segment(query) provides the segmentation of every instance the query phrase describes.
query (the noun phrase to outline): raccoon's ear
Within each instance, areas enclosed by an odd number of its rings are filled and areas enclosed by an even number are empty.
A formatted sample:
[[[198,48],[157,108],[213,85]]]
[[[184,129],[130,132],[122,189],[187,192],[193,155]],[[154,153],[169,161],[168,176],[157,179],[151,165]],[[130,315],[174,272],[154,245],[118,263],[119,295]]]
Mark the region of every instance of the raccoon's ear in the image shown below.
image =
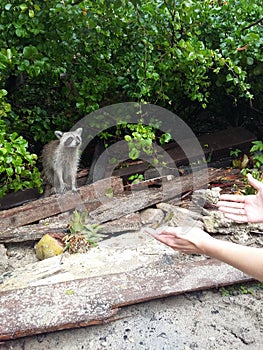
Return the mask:
[[[63,135],[63,132],[59,131],[55,131],[55,134],[59,140]]]
[[[79,128],[75,130],[75,133],[80,136],[81,136],[81,134],[83,130],[83,128]]]

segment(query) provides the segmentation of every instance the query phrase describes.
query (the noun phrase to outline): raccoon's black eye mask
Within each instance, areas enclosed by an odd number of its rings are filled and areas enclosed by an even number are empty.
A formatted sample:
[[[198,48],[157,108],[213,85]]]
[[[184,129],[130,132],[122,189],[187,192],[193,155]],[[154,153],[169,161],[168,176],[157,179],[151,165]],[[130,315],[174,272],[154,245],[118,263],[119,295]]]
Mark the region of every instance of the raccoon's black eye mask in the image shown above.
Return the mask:
[[[72,142],[73,141],[73,137],[68,137],[65,142],[65,146],[69,146]]]

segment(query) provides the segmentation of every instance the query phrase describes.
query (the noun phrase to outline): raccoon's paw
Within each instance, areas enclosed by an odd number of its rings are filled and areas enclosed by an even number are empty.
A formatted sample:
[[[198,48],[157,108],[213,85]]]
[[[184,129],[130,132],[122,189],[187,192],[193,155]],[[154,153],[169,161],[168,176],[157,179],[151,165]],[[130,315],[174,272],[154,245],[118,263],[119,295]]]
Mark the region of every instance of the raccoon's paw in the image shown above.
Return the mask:
[[[79,191],[79,189],[75,187],[71,187],[73,188],[71,189],[73,193],[78,193]]]
[[[64,193],[70,190],[70,186],[66,184],[64,184],[60,189],[60,193]]]
[[[58,190],[54,187],[53,186],[50,190],[50,195],[52,195],[58,193]]]

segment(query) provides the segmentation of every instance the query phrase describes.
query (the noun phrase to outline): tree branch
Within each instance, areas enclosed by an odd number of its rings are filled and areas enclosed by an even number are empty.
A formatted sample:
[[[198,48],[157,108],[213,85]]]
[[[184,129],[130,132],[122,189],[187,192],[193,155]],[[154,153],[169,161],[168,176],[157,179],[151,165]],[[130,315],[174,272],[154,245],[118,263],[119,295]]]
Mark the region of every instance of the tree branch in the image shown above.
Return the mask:
[[[243,28],[242,29],[241,31],[243,31],[250,28],[251,27],[261,22],[262,20],[263,22],[263,15],[261,18],[254,22]]]

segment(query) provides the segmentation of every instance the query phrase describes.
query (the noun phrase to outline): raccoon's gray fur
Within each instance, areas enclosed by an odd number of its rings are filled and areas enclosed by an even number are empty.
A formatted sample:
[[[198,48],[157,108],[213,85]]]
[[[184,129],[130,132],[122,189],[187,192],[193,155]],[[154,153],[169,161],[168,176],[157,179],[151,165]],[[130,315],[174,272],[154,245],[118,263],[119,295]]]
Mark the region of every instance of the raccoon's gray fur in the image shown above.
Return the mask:
[[[82,140],[81,138],[82,128],[78,128],[77,130],[68,132],[55,131],[55,135],[57,136],[58,140],[54,140],[45,145],[42,152],[42,161],[44,174],[47,181],[53,188],[51,193],[62,193],[70,189],[75,192],[77,191],[76,186],[76,178],[77,170],[79,159],[79,149],[81,145]]]

